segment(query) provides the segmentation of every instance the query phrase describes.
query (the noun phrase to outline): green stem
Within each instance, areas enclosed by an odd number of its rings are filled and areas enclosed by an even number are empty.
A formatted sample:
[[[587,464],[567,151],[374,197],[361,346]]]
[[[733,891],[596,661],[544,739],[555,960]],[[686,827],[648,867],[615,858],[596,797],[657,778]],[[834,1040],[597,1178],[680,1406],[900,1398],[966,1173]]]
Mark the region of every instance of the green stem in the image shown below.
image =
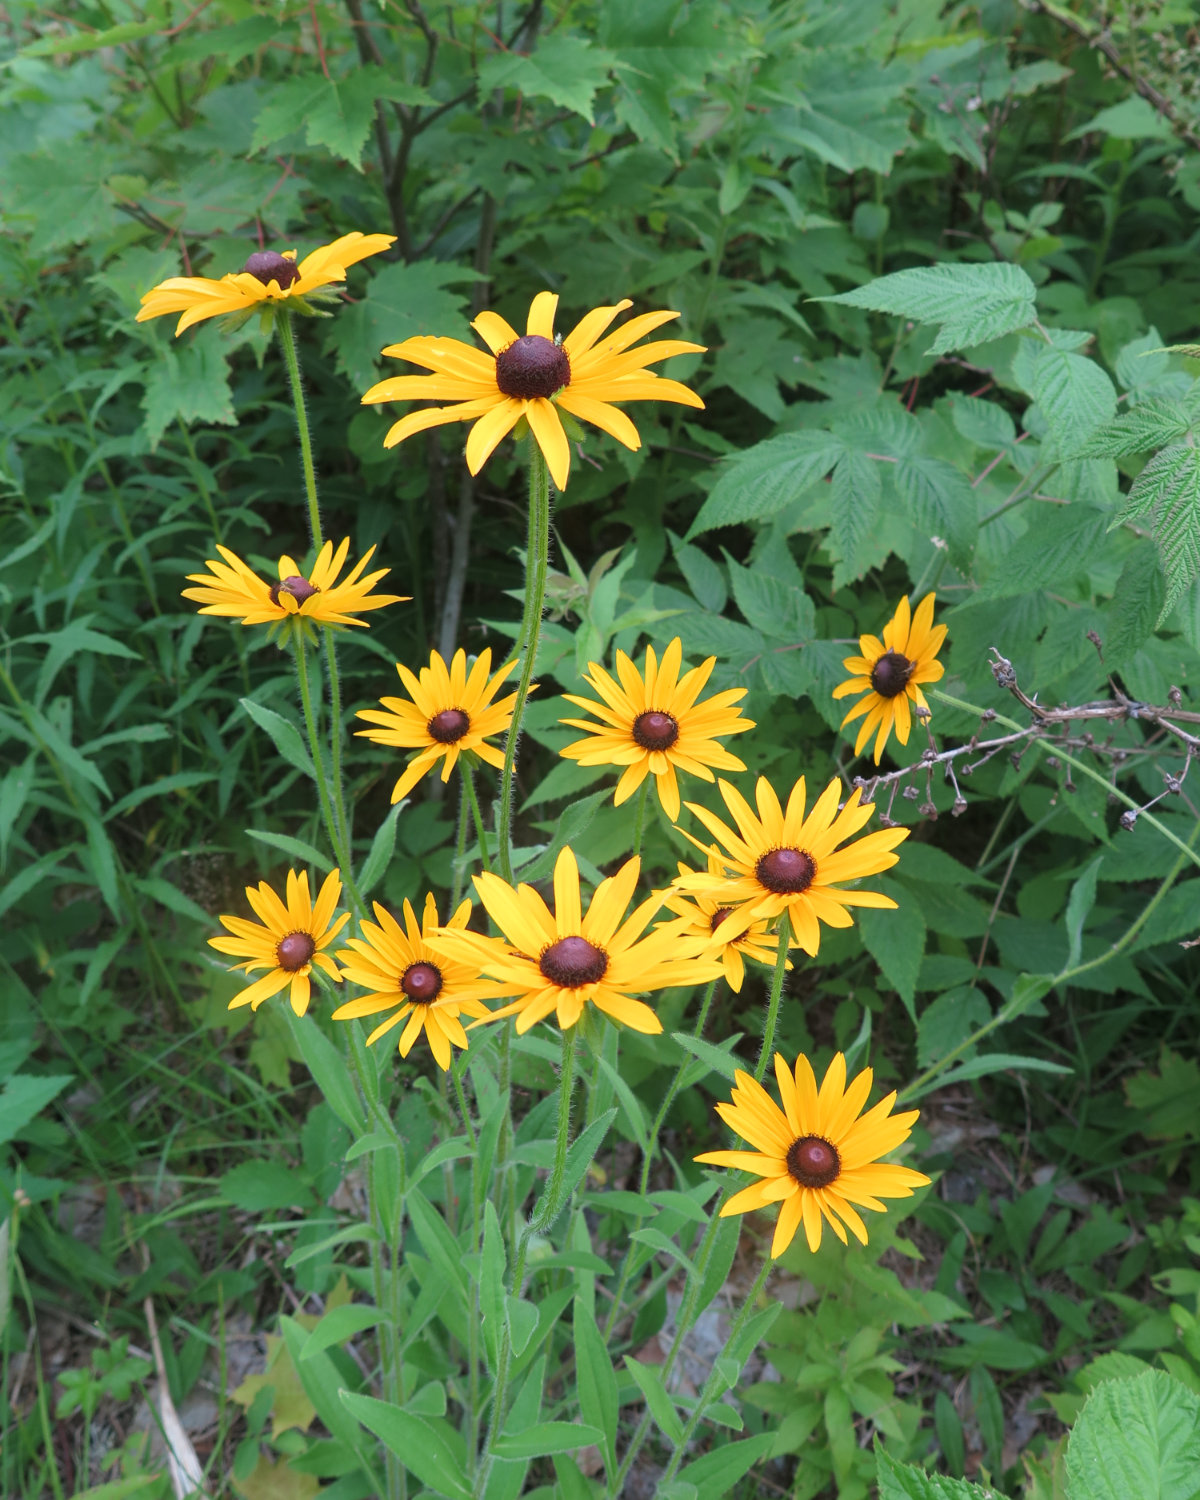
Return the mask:
[[[490,858],[486,834],[478,799],[474,787],[472,771],[462,764],[464,789],[470,808],[473,819],[480,852],[480,860],[485,871],[491,871]]]
[[[1200,867],[1200,855],[1130,796],[1089,765],[1066,751],[1053,741],[1043,738],[1031,738],[1031,745],[1042,748],[1103,787],[1105,791],[1134,811],[1151,826],[1155,828],[1193,863]],[[950,707],[981,716],[986,710],[932,688],[929,695]],[[993,722],[1019,732],[1029,728],[1006,716],[996,713]]]
[[[330,720],[331,766],[330,800],[349,870],[353,857],[352,806],[348,807],[345,799],[342,759],[342,701],[334,629],[325,626],[323,634],[330,695]]]
[[[633,857],[640,858],[644,833],[647,802],[648,795],[653,777],[647,773],[638,796],[635,812],[635,824],[633,850]]]
[[[658,1482],[660,1492],[666,1488],[676,1473],[706,1409],[720,1394],[718,1387],[728,1388],[728,1383],[719,1366],[721,1356],[718,1356],[696,1401],[692,1413],[684,1427],[681,1438]],[[731,1328],[721,1354],[736,1343],[755,1308],[756,1303],[774,1263],[768,1259],[764,1263]]]
[[[467,794],[467,779],[464,774],[460,790],[460,802],[452,878],[451,899],[447,921],[453,914],[461,900],[464,886],[466,837],[469,813]]]
[[[645,1197],[660,1132],[681,1085],[683,1077],[692,1060],[691,1054],[687,1054],[680,1063],[654,1121],[646,1142],[638,1191],[640,1197]],[[630,1279],[634,1249],[631,1244],[624,1257],[618,1283],[604,1330],[605,1343],[610,1339],[620,1316],[624,1297]],[[701,1037],[715,993],[717,981],[713,979],[706,989],[693,1035],[697,1038]]]
[[[512,821],[517,747],[524,710],[532,678],[540,635],[548,564],[550,497],[550,482],[545,460],[532,434],[529,439],[529,545],[526,556],[525,604],[518,650],[521,666],[512,718],[507,737],[501,781],[500,805],[498,821],[498,861],[502,877],[512,884]]]
[[[298,358],[290,314],[280,311],[276,319],[276,325],[287,371],[296,418],[313,545],[319,550],[324,543],[319,513],[315,472],[310,434],[305,405]]]
[[[780,916],[778,932],[778,949],[769,998],[767,1016],[760,1056],[754,1074],[755,1080],[761,1083],[772,1054],[787,961],[788,944],[791,933],[790,915],[786,909]]]
[[[304,623],[299,615],[292,618],[292,631],[300,693],[309,749],[315,770],[317,790],[322,816],[335,860],[340,868],[343,882],[352,882],[352,873],[340,842],[339,834],[329,797],[322,747],[309,678]]]

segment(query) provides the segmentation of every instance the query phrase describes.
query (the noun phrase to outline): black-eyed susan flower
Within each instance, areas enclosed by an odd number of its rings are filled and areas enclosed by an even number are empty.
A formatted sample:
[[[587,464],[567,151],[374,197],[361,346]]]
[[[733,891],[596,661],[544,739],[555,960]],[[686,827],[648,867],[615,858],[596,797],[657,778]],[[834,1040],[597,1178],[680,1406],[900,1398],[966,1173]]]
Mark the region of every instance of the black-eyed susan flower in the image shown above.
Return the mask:
[[[747,928],[721,944],[714,956],[720,959],[727,983],[735,993],[740,993],[744,979],[744,956],[766,965],[774,965],[778,956],[779,936],[767,932],[770,924],[768,918],[756,918]],[[673,925],[673,932],[706,948],[716,932],[733,909],[713,896],[698,895],[690,898],[678,893],[668,893],[664,904],[680,921]],[[709,853],[709,872],[716,875],[722,874],[722,865],[716,853]],[[681,877],[692,873],[688,866],[680,862],[678,867]],[[790,970],[792,966],[788,960],[785,966]]]
[[[310,899],[307,872],[288,871],[285,903],[265,881],[244,891],[259,923],[228,914],[218,918],[231,935],[207,940],[216,950],[245,960],[229,967],[249,974],[261,969],[270,971],[230,1001],[229,1010],[250,1004],[254,1011],[266,1000],[290,985],[290,1003],[297,1016],[304,1016],[311,996],[310,973],[314,965],[338,982],[341,974],[324,951],[349,919],[348,913],[332,918],[341,894],[340,872],[334,869],[325,879],[314,903]]]
[[[412,701],[387,696],[379,701],[385,711],[361,710],[356,716],[382,727],[355,732],[360,736],[385,745],[418,750],[393,788],[391,802],[397,802],[441,759],[441,780],[447,781],[460,755],[470,754],[500,769],[504,763],[503,752],[486,741],[507,731],[511,722],[515,693],[493,703],[494,696],[518,663],[513,659],[490,677],[491,648],[479,654],[468,674],[464,650],[456,651],[449,667],[437,651],[431,652],[429,666],[421,668],[419,678],[398,662],[395,667]]]
[[[860,692],[866,694],[843,718],[842,727],[865,714],[855,742],[855,754],[860,753],[873,732],[877,731],[873,757],[877,765],[893,728],[900,743],[907,744],[911,725],[910,702],[928,712],[928,705],[920,685],[939,681],[945,669],[936,659],[948,629],[945,625],[932,626],[935,594],[926,595],[911,616],[907,597],[902,598],[894,614],[883,628],[883,640],[866,633],[859,638],[861,655],[845,658],[842,666],[854,675],[833,690],[835,700]]]
[[[390,247],[395,236],[354,232],[314,251],[297,264],[296,250],[281,252],[260,250],[251,254],[240,272],[230,273],[217,280],[200,277],[171,277],[142,296],[138,323],[166,314],[181,313],[175,336],[200,321],[225,314],[250,312],[260,305],[288,302],[299,311],[310,311],[302,300],[324,287],[346,279],[347,268]]]
[[[737,823],[737,833],[707,809],[692,803],[686,804],[724,849],[717,852],[726,873],[691,872],[676,879],[674,888],[713,896],[731,911],[711,935],[713,947],[729,941],[760,916],[772,920],[787,912],[796,944],[814,957],[819,949],[819,923],[841,928],[852,926],[848,907],[894,908],[896,903],[885,895],[871,891],[842,889],[840,884],[884,871],[898,861],[892,850],[909,835],[907,828],[890,828],[869,833],[847,848],[838,848],[862,828],[874,810],[873,804],[860,805],[861,789],[855,789],[839,813],[840,782],[832,780],[806,816],[805,778],[796,781],[784,810],[766,778],[759,777],[756,787],[757,817],[740,793],[722,778],[718,784],[727,807]],[[708,846],[691,839],[707,853]]]
[[[642,314],[605,335],[614,318],[633,304],[629,300],[590,311],[565,338],[556,337],[553,327],[558,295],[542,291],[532,302],[523,336],[496,312],[484,311],[471,324],[488,347],[489,354],[453,338],[416,336],[381,352],[424,367],[430,374],[393,377],[374,385],[361,397],[364,404],[421,399],[446,400],[457,404],[413,411],[391,426],[383,441],[388,448],[425,429],[457,421],[473,421],[465,448],[469,472],[477,474],[501,440],[524,418],[539,446],[558,490],[565,488],[570,468],[570,448],[558,408],[600,428],[634,451],[642,442],[632,422],[614,403],[636,400],[666,401],[703,409],[703,401],[686,387],[647,370],[648,365],[678,354],[703,352],[704,347],[681,341],[660,341],[631,350],[636,340],[680,315],[671,311]]]
[[[565,693],[565,700],[592,713],[600,722],[565,718],[559,722],[587,731],[591,737],[565,746],[560,753],[586,766],[617,765],[625,768],[616,788],[615,805],[624,803],[650,774],[662,808],[673,823],[681,810],[676,770],[691,772],[712,783],[712,769],[745,771],[745,764],[722,747],[716,739],[756,727],[732,706],[745,696],[746,689],[730,689],[697,702],[717,660],[714,656],[680,676],[682,645],[679,637],[673,639],[658,663],[653,647],[648,646],[642,674],[623,651],[616,651],[617,681],[593,661],[584,679],[601,696],[602,703]]]
[[[840,1052],[834,1057],[818,1090],[811,1063],[801,1054],[792,1071],[778,1052],[773,1059],[783,1108],[748,1074],[738,1069],[731,1102],[715,1105],[722,1120],[755,1149],[706,1152],[694,1158],[699,1162],[749,1171],[762,1180],[734,1194],[720,1209],[720,1218],[760,1209],[777,1202],[781,1205],[770,1253],[774,1259],[785,1251],[802,1223],[810,1250],[820,1246],[824,1218],[844,1245],[848,1242],[845,1227],[864,1245],[868,1232],[855,1206],[886,1212],[881,1198],[905,1198],[931,1180],[919,1171],[880,1160],[908,1138],[919,1111],[890,1114],[897,1097],[893,1091],[865,1114],[861,1112],[870,1092],[874,1075],[868,1067],[847,1086],[845,1058]]]
[[[207,560],[208,574],[188,575],[189,581],[203,586],[182,591],[182,596],[201,603],[200,613],[241,619],[242,624],[276,623],[297,615],[321,625],[367,625],[355,615],[398,602],[407,602],[407,596],[372,595],[371,588],[391,570],[385,569],[363,576],[375,550],[372,546],[343,580],[337,581],[350,547],[347,537],[334,552],[333,543],[325,542],[307,578],[293,558],[285,554],[278,561],[279,582],[268,585],[228,548],[216,545],[224,561]]]
[[[589,1003],[619,1023],[646,1034],[658,1034],[664,1028],[652,1009],[631,995],[708,981],[721,973],[718,962],[696,957],[699,945],[680,939],[676,923],[643,937],[662,900],[652,895],[621,922],[637,883],[641,861],[635,856],[597,887],[586,912],[582,908],[577,860],[569,847],[562,848],[554,869],[554,912],[529,884],[515,887],[489,872],[474,876],[474,884],[483,905],[503,935],[503,939],[444,928],[433,941],[434,950],[474,965],[518,997],[509,1005],[490,1013],[489,1021],[515,1014],[518,1034],[554,1013],[562,1029],[574,1026]]]
[[[360,924],[361,938],[353,938],[335,955],[343,966],[343,976],[370,992],[342,1005],[333,1014],[333,1020],[350,1020],[389,1011],[394,1012],[366,1038],[369,1045],[408,1019],[397,1045],[401,1056],[406,1058],[423,1029],[438,1067],[449,1069],[452,1045],[465,1050],[468,1042],[460,1017],[484,1018],[490,1013],[483,1001],[509,995],[512,991],[481,978],[476,967],[433,953],[427,941],[440,927],[435,897],[428,894],[420,924],[408,899],[403,903],[403,926],[378,903],[373,903],[377,924],[365,920]],[[467,899],[461,903],[444,928],[451,931],[464,929],[473,906]]]

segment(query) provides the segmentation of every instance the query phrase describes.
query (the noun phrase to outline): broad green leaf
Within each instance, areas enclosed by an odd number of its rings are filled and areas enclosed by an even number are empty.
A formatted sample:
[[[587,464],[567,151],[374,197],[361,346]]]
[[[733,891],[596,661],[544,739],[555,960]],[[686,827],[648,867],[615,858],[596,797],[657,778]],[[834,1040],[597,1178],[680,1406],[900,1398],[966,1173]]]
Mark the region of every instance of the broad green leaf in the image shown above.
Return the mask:
[[[1038,506],[1032,511],[1030,528],[1013,545],[993,575],[982,584],[978,596],[986,598],[1006,598],[1062,584],[1086,571],[1103,551],[1108,527],[1106,514],[1092,507],[1077,503],[1063,506]]]
[[[1073,883],[1066,909],[1065,920],[1069,943],[1069,950],[1066,967],[1073,968],[1079,961],[1081,955],[1084,927],[1095,901],[1097,880],[1103,863],[1104,855],[1094,858],[1081,876]]]
[[[343,1124],[356,1136],[362,1131],[363,1111],[353,1079],[345,1060],[334,1044],[326,1037],[312,1017],[297,1017],[288,1005],[286,1012],[290,1028],[312,1077],[323,1097]]]
[[[740,1035],[727,1039],[725,1045],[719,1048],[688,1033],[673,1032],[672,1037],[680,1046],[704,1063],[709,1071],[716,1072],[733,1084],[737,1068],[746,1066],[739,1058],[732,1056],[728,1049],[735,1045]]]
[[[940,354],[981,344],[1034,323],[1036,286],[1024,270],[1005,262],[991,264],[937,264],[893,273],[841,294],[817,299],[893,314],[925,324],[940,324],[940,330],[927,354]]]
[[[1067,1500],[1186,1500],[1200,1496],[1200,1397],[1162,1371],[1152,1370],[1136,1378],[1105,1381],[1093,1391],[1075,1423],[1066,1449]]]
[[[681,1470],[679,1479],[695,1487],[698,1500],[725,1500],[725,1497],[736,1492],[739,1482],[759,1460],[769,1456],[775,1441],[775,1433],[769,1432],[740,1441],[720,1444]]]
[[[341,1305],[324,1314],[308,1336],[299,1355],[299,1362],[306,1362],[331,1345],[344,1344],[357,1335],[385,1320],[387,1316],[379,1308],[365,1304],[350,1303]]]
[[[1124,1090],[1130,1106],[1139,1113],[1139,1132],[1149,1139],[1170,1140],[1182,1138],[1195,1134],[1200,1123],[1200,1068],[1195,1061],[1163,1046],[1159,1055],[1157,1072],[1145,1067],[1124,1080]]]
[[[373,838],[371,848],[360,872],[357,883],[360,894],[367,897],[385,873],[393,857],[396,839],[397,821],[403,809],[408,806],[408,798],[393,806],[378,827]]]
[[[553,33],[540,40],[534,53],[529,57],[513,51],[492,53],[479,69],[480,92],[486,95],[497,89],[512,88],[526,95],[545,98],[593,123],[593,102],[596,92],[606,85],[616,55],[582,37]]]
[[[617,1377],[607,1348],[592,1312],[577,1295],[574,1302],[572,1325],[580,1408],[584,1420],[598,1429],[602,1436],[597,1440],[604,1456],[606,1469],[611,1482],[616,1472],[616,1442],[619,1410]]]
[[[976,397],[955,394],[951,400],[951,417],[958,432],[978,448],[995,451],[1007,449],[1016,442],[1016,430],[1011,416],[1005,408],[996,402]]]
[[[425,89],[404,82],[383,66],[358,66],[344,79],[330,79],[309,68],[286,80],[272,84],[267,102],[256,117],[251,150],[256,151],[303,128],[309,147],[322,147],[361,170],[361,153],[375,116],[375,100],[386,99],[410,105],[431,104],[435,102]]]
[[[880,465],[860,451],[846,450],[839,459],[833,471],[832,484],[832,536],[840,554],[844,575],[849,579],[861,577],[867,565],[865,560],[877,526],[882,495]]]
[[[152,451],[157,447],[167,429],[178,421],[189,427],[199,424],[235,425],[237,420],[233,405],[227,348],[211,336],[160,346],[158,363],[145,366],[145,389],[142,405],[145,429]]]
[[[902,458],[891,469],[892,480],[907,509],[910,519],[918,530],[928,537],[938,536],[948,543],[953,558],[961,564],[968,562],[977,531],[976,500],[967,477],[952,465],[940,459],[917,455]]]
[[[892,1459],[876,1440],[877,1475],[879,1487],[879,1500],[988,1500],[989,1492],[965,1481],[927,1472]]]
[[[544,1457],[557,1453],[568,1453],[592,1444],[599,1444],[603,1435],[597,1427],[581,1423],[552,1421],[538,1424],[515,1434],[505,1433],[495,1440],[494,1451],[497,1457],[511,1460]]]
[[[239,699],[243,709],[258,726],[265,731],[281,754],[288,763],[311,778],[315,775],[306,747],[299,731],[294,724],[275,711],[247,697]]]
[[[1167,580],[1167,584],[1159,624],[1200,572],[1200,450],[1185,444],[1177,444],[1164,449],[1151,458],[1134,483],[1112,526],[1153,510],[1154,530]]]
[[[29,1075],[18,1075],[9,1079],[0,1099],[0,1143],[9,1142],[74,1079],[72,1075],[35,1076]]]
[[[1114,589],[1103,640],[1104,665],[1110,672],[1123,668],[1152,636],[1163,609],[1165,594],[1164,580],[1156,551],[1148,542],[1140,541],[1126,562]]]
[[[909,892],[884,878],[872,882],[873,888],[898,901],[899,910],[862,908],[855,915],[865,946],[879,967],[883,983],[899,994],[911,1019],[915,1020],[915,992],[926,942],[926,925],[917,901]]]
[[[219,1192],[237,1208],[255,1214],[291,1207],[309,1207],[314,1202],[311,1190],[299,1172],[280,1163],[265,1161],[249,1161],[241,1164],[222,1175],[217,1184]]]
[[[1112,419],[1116,411],[1116,392],[1109,377],[1097,363],[1084,355],[1049,346],[1039,349],[1033,362],[1030,392],[1060,439],[1073,444]]]
[[[452,1500],[470,1500],[472,1489],[461,1462],[443,1428],[435,1427],[433,1422],[374,1398],[342,1390],[339,1396],[350,1413],[389,1448],[424,1486]]]
[[[826,432],[805,430],[765,440],[724,461],[716,482],[687,533],[687,541],[707,530],[769,518],[826,476],[846,449],[842,440]]]
[[[1071,456],[1082,458],[1117,458],[1130,456],[1167,446],[1183,436],[1191,424],[1187,413],[1176,403],[1160,399],[1147,399],[1131,410],[1122,413],[1107,423],[1104,430],[1093,434]]]

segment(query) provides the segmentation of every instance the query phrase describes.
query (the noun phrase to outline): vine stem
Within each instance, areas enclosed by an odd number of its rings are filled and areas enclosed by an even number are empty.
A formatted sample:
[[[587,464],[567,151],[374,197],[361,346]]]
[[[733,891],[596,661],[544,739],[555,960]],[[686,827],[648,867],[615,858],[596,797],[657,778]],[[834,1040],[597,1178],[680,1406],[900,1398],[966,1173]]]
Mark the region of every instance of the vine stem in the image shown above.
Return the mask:
[[[762,1046],[754,1075],[755,1081],[761,1083],[772,1054],[786,968],[789,942],[792,931],[789,911],[785,910],[781,915],[779,924],[777,957],[773,973]]]
[[[512,856],[512,824],[516,754],[522,719],[530,688],[540,635],[548,564],[550,497],[549,473],[541,451],[531,433],[529,440],[529,517],[524,610],[518,646],[521,667],[512,717],[505,746],[504,766],[502,771],[498,823],[498,861],[502,877],[511,884],[513,879]]]
[[[561,1207],[562,1189],[570,1131],[571,1105],[574,1081],[577,1027],[570,1027],[563,1032],[559,1088],[559,1103],[553,1167],[540,1209],[528,1222],[522,1234],[513,1265],[511,1295],[519,1300],[523,1289],[528,1246],[533,1235],[542,1233],[553,1223]],[[507,1320],[501,1332],[492,1408],[476,1493],[486,1496],[488,1476],[493,1462],[492,1450],[503,1425],[512,1353],[511,1329]]]
[[[659,1491],[663,1490],[674,1477],[707,1407],[719,1394],[717,1387],[723,1383],[728,1388],[725,1377],[718,1367],[722,1356],[718,1356],[696,1401],[692,1413],[684,1427],[680,1440],[658,1482]],[[764,1287],[773,1263],[767,1258],[734,1321],[722,1350],[722,1355],[736,1343],[754,1310],[759,1295]]]

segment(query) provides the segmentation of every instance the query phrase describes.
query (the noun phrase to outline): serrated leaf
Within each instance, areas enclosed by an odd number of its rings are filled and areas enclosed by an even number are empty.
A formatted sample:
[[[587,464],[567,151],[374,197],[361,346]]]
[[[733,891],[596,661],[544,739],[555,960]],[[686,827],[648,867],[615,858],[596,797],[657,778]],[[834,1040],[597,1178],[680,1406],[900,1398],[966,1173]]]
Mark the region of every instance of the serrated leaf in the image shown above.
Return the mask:
[[[181,420],[188,427],[198,423],[235,424],[236,420],[229,381],[229,367],[225,348],[216,339],[193,339],[160,349],[160,361],[146,366],[145,391],[142,403],[144,426],[153,452],[168,427]]]
[[[375,117],[375,101],[381,98],[411,105],[431,104],[435,102],[425,89],[404,83],[383,67],[371,65],[358,67],[344,79],[330,79],[309,70],[271,86],[267,102],[256,117],[251,151],[259,150],[303,128],[309,147],[323,147],[361,171],[361,152]]]
[[[417,335],[436,334],[474,341],[464,312],[465,294],[446,288],[472,279],[473,272],[453,262],[418,260],[382,266],[371,278],[364,298],[350,307],[342,309],[330,329],[326,347],[335,352],[339,369],[356,385],[367,386],[376,380],[381,349]],[[414,366],[388,358],[386,374],[414,374]]]
[[[1147,399],[1134,408],[1119,415],[1108,424],[1104,431],[1093,434],[1072,456],[1082,458],[1116,458],[1129,456],[1166,446],[1185,434],[1190,426],[1188,414],[1176,403],[1160,399]]]
[[[1067,1444],[1066,1465],[1068,1500],[1129,1500],[1133,1495],[1161,1500],[1196,1500],[1200,1495],[1200,1396],[1162,1371],[1152,1370],[1136,1378],[1105,1381],[1095,1388],[1079,1415]]]
[[[73,1080],[73,1075],[36,1076],[31,1075],[17,1075],[9,1079],[0,1100],[0,1144],[10,1141]]]
[[[937,264],[893,273],[836,296],[815,299],[895,314],[921,323],[942,325],[927,354],[939,354],[983,343],[1032,324],[1036,320],[1034,281],[1019,267],[1005,262],[990,264]]]
[[[877,1442],[876,1451],[879,1500],[987,1500],[988,1492],[965,1481],[927,1472],[892,1459]]]
[[[1200,572],[1200,451],[1186,445],[1172,445],[1153,457],[1136,480],[1114,525],[1152,509],[1154,513],[1154,531],[1167,581],[1159,624]]]
[[[1031,523],[1026,533],[1013,544],[998,572],[985,582],[979,591],[980,598],[1011,597],[1067,582],[1086,570],[1103,549],[1108,528],[1106,515],[1095,508],[1075,503],[1062,506],[1036,506],[1031,513]]]
[[[961,566],[967,562],[977,534],[977,519],[975,495],[966,476],[950,464],[940,459],[920,455],[901,459],[891,470],[893,481],[914,525],[927,536],[938,536],[949,543],[952,558]]]
[[[596,91],[605,86],[616,59],[615,54],[581,37],[552,34],[540,41],[531,57],[512,52],[494,52],[479,68],[480,93],[486,94],[498,88],[514,88],[527,95],[546,98],[594,123],[592,105]]]
[[[717,481],[687,533],[688,540],[707,530],[770,517],[825,477],[846,449],[843,441],[830,433],[806,430],[768,439],[723,462]]]
[[[1114,590],[1103,640],[1104,664],[1109,671],[1120,670],[1151,637],[1163,608],[1165,590],[1162,571],[1155,550],[1148,542],[1141,541],[1126,562]]]
[[[842,454],[833,470],[832,487],[832,536],[838,548],[846,575],[850,578],[860,577],[865,570],[864,554],[876,528],[882,495],[882,483],[878,464],[861,452],[849,450]]]
[[[1033,362],[1029,390],[1050,424],[1051,428],[1060,438],[1073,443],[1112,419],[1116,410],[1116,392],[1107,374],[1095,361],[1083,355],[1048,345],[1039,349]]]
[[[985,449],[1000,450],[1010,447],[1016,440],[1015,424],[1007,410],[996,402],[976,397],[955,394],[951,399],[951,417],[957,431],[976,446]]]

